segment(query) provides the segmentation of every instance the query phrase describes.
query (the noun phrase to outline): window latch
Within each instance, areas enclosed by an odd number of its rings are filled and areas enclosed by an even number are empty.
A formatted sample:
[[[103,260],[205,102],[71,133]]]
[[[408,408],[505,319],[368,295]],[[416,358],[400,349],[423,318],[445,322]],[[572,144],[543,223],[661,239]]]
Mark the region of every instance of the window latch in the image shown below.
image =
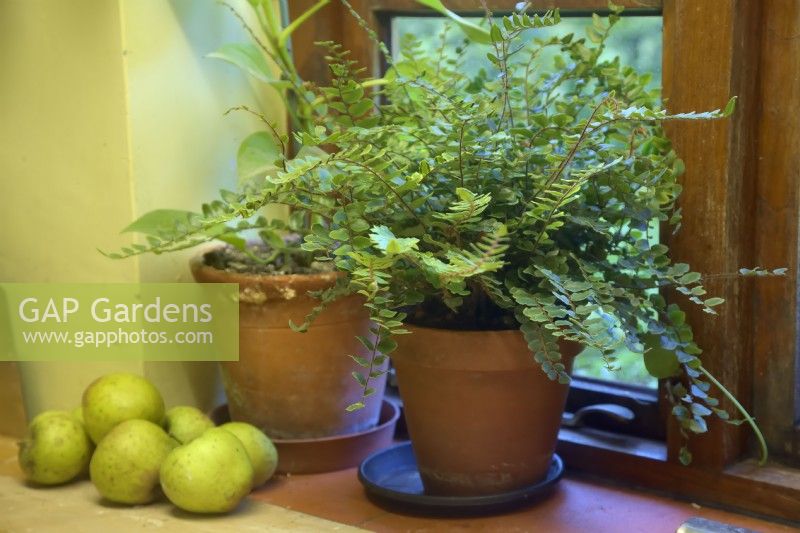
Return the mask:
[[[562,418],[562,426],[572,428],[579,428],[585,425],[585,417],[596,414],[604,416],[620,424],[627,424],[633,421],[635,417],[634,413],[630,408],[615,404],[604,403],[590,405],[583,407],[572,413],[565,412]]]

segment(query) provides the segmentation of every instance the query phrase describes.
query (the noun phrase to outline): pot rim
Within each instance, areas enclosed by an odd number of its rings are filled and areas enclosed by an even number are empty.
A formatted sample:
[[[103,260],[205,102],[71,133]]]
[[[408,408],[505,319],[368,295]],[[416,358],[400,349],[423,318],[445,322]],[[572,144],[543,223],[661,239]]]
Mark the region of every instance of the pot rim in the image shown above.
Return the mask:
[[[398,339],[398,349],[392,356],[397,369],[401,365],[410,364],[431,369],[444,369],[483,372],[541,370],[541,364],[534,359],[533,353],[521,330],[454,330],[413,326],[409,324],[410,335],[401,336],[409,339]],[[562,363],[571,362],[583,349],[583,345],[573,341],[559,338],[557,341]]]

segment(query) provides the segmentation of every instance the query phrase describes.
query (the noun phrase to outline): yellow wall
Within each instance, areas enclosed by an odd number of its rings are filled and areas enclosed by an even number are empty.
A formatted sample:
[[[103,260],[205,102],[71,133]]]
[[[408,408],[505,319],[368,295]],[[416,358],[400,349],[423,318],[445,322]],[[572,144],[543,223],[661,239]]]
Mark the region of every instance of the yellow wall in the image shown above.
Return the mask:
[[[199,210],[201,202],[216,199],[219,187],[233,189],[236,185],[235,155],[239,144],[247,135],[262,128],[253,116],[242,113],[222,115],[229,108],[242,104],[264,109],[277,121],[282,108],[271,92],[260,97],[237,68],[221,61],[204,57],[224,43],[246,41],[239,23],[228,10],[214,0],[121,0],[123,28],[123,59],[127,81],[128,126],[130,130],[130,156],[134,211],[139,214],[161,207]],[[168,281],[189,279],[187,261],[197,250],[159,256],[148,255],[140,258],[140,276],[143,281]]]
[[[95,248],[112,246],[118,241],[113,230],[126,224],[133,215],[130,193],[124,76],[120,60],[121,33],[118,8],[115,2],[84,0],[65,2],[41,0],[0,0],[0,188],[0,224],[3,244],[0,248],[0,275],[4,281],[128,281],[136,277],[136,262],[110,262],[98,254]]]
[[[186,254],[112,261],[100,255],[95,248],[115,249],[131,239],[116,233],[138,215],[158,207],[197,209],[201,200],[213,198],[217,188],[235,185],[235,155],[238,142],[259,125],[244,114],[221,116],[227,108],[242,103],[261,108],[277,119],[283,111],[273,95],[261,96],[233,66],[203,57],[224,42],[246,41],[245,34],[231,14],[213,0],[0,0],[0,281],[81,281],[100,282],[189,280]],[[84,363],[28,363],[19,365],[29,415],[46,408],[66,408],[78,403],[81,391],[91,379],[111,369],[127,369],[148,375],[162,388],[168,403],[191,402],[207,407],[218,392],[215,365],[129,362],[88,365]],[[14,373],[7,363],[0,370],[0,390],[12,390],[8,383]]]

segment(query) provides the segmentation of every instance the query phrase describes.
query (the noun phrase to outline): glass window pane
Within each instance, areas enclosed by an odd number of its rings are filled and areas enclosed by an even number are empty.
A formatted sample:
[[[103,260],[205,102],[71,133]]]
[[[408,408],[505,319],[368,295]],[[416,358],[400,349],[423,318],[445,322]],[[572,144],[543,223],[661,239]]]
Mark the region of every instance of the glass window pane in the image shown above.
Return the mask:
[[[654,86],[660,86],[662,71],[661,58],[663,25],[661,16],[625,16],[616,24],[606,45],[606,49],[602,58],[607,59],[619,56],[622,63],[633,66],[638,70],[652,73]],[[454,50],[462,44],[464,36],[443,17],[413,17],[400,16],[392,18],[391,25],[392,46],[391,51],[398,54],[400,39],[403,34],[411,33],[421,40],[423,45],[431,54],[438,53],[444,28],[450,26],[445,36],[446,50]],[[556,35],[564,35],[571,33],[581,37],[585,35],[585,29],[592,22],[590,17],[563,17],[561,23],[554,27],[548,27],[532,30],[532,36],[544,39]],[[480,68],[489,69],[490,65],[486,58],[486,50],[480,46],[467,47],[464,58],[464,69],[469,73],[477,73]],[[481,23],[482,19],[466,17],[473,22]],[[543,56],[542,61],[547,62],[547,57]]]
[[[661,16],[625,16],[613,29],[602,58],[609,59],[619,56],[622,63],[636,67],[640,71],[652,73],[652,86],[660,88],[662,71],[661,61],[663,25]],[[622,349],[617,354],[611,370],[598,352],[587,349],[579,355],[575,362],[574,375],[612,381],[651,388],[657,388],[657,381],[647,373],[640,355]],[[397,54],[400,48],[400,40],[403,34],[412,33],[422,41],[422,46],[431,54],[440,54],[442,50],[452,53],[463,44],[464,38],[458,29],[449,24],[447,19],[440,17],[403,17],[391,18],[392,53]],[[552,36],[573,33],[577,36],[584,36],[586,27],[592,24],[591,17],[564,17],[558,26],[531,30],[533,36],[544,39]],[[481,68],[491,71],[491,65],[486,58],[486,48],[476,45],[466,46],[463,58],[463,69],[470,74],[477,74]],[[543,53],[539,59],[544,64],[550,64],[552,58]],[[657,225],[653,225],[652,240],[658,241]],[[481,23],[482,18],[469,18],[476,23]]]

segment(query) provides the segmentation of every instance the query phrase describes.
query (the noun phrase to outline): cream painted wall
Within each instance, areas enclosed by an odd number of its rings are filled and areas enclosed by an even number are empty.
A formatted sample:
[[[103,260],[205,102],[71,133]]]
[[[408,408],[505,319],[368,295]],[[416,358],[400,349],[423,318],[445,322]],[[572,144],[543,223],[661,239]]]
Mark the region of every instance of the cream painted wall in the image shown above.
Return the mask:
[[[121,25],[116,2],[81,0],[66,2],[42,0],[0,0],[0,228],[0,278],[4,281],[128,281],[136,278],[137,262],[110,262],[98,254],[95,248],[113,246],[118,240],[113,229],[124,226],[133,215],[130,193],[127,128],[125,112],[125,86],[120,58]]]
[[[224,62],[204,57],[224,43],[246,41],[240,24],[229,11],[214,0],[121,0],[123,35],[123,56],[127,79],[128,113],[134,210],[138,215],[153,209],[166,207],[199,210],[201,202],[216,198],[219,187],[233,189],[236,185],[235,155],[239,144],[247,135],[262,128],[254,117],[246,113],[222,114],[229,108],[242,104],[263,110],[271,120],[280,121],[283,106],[272,90],[257,91],[237,68]],[[196,249],[180,253],[158,256],[149,255],[140,257],[140,276],[143,281],[190,280],[187,262]]]
[[[283,110],[272,94],[260,95],[234,67],[203,57],[223,43],[247,40],[242,29],[230,13],[213,0],[0,0],[0,229],[0,281],[189,281],[187,258],[191,253],[113,261],[101,256],[95,248],[114,249],[130,241],[117,231],[143,212],[160,207],[197,209],[201,200],[213,198],[217,189],[235,184],[235,153],[239,141],[259,126],[245,114],[221,116],[227,108],[242,103],[258,107],[277,118]],[[219,391],[215,365],[204,363],[179,364],[130,362],[89,365],[82,363],[28,363],[19,365],[29,415],[44,409],[77,405],[82,389],[93,378],[111,369],[125,369],[149,375],[163,389],[168,403],[189,402],[209,406]],[[6,363],[0,378],[12,375]]]
[[[133,215],[130,199],[124,78],[119,56],[120,24],[116,3],[85,0],[63,2],[36,0],[0,0],[0,201],[0,280],[21,282],[78,281],[129,281],[137,278],[137,262],[110,262],[98,254],[95,248],[112,246],[117,240],[111,228],[122,227]],[[28,412],[33,414],[45,408],[77,406],[83,386],[94,376],[111,368],[141,371],[141,364],[86,365],[79,363],[29,363],[20,365]],[[7,362],[3,374],[7,380],[17,377]],[[19,409],[19,399],[7,398],[4,405]],[[3,418],[21,418],[9,409]],[[4,382],[2,390],[20,390]]]
[[[204,57],[224,43],[246,41],[240,23],[229,11],[213,0],[121,0],[123,59],[126,77],[133,209],[137,216],[153,209],[167,207],[199,211],[201,202],[216,198],[219,187],[233,189],[236,185],[235,155],[239,144],[247,135],[262,128],[252,116],[241,113],[222,116],[227,109],[240,104],[262,109],[272,120],[279,121],[283,111],[282,104],[271,91],[257,91],[240,71],[227,63]],[[179,398],[192,398],[194,403],[208,407],[221,397],[216,363],[152,363],[145,364],[145,372],[175,404]],[[144,281],[189,281],[188,260],[197,250],[188,250],[181,253],[158,256],[148,255],[139,258],[139,280]]]

